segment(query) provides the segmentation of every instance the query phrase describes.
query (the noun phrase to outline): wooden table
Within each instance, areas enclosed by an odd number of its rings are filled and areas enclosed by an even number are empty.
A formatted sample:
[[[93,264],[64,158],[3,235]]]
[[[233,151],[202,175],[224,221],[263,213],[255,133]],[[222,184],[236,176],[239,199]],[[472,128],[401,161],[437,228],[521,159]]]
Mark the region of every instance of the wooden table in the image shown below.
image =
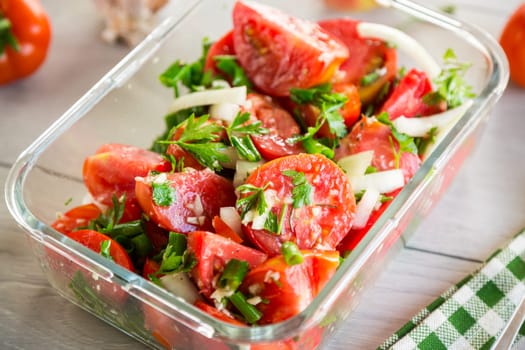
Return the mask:
[[[497,247],[501,245],[525,225],[525,153],[523,104],[525,100],[525,92],[511,83],[496,108],[479,146],[471,158],[466,163],[448,192],[415,234],[413,238],[388,266],[373,288],[369,289],[358,308],[342,326],[327,347],[331,349],[373,349],[423,307],[473,269]],[[60,115],[128,51],[124,47],[109,47],[97,38],[102,26],[89,1],[64,2],[47,0],[45,4],[53,22],[54,34],[50,55],[41,70],[29,79],[0,89],[0,184],[4,184],[8,170],[20,152],[56,118]],[[48,285],[29,249],[24,235],[7,212],[4,201],[0,201],[0,349],[142,349],[142,345],[64,300]],[[458,17],[481,26],[498,37],[505,20],[521,1],[460,0],[454,2]],[[422,3],[436,6],[449,5],[449,1],[433,0]]]

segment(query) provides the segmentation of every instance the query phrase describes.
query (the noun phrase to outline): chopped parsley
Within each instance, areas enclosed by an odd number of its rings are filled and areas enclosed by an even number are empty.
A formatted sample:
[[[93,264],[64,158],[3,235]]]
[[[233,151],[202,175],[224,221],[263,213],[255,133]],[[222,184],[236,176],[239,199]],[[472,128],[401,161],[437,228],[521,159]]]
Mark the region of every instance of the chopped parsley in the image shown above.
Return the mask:
[[[192,114],[190,117],[173,128],[170,132],[170,137],[165,141],[159,141],[162,143],[170,143],[175,144],[191,154],[198,162],[204,166],[217,171],[223,170],[221,163],[228,162],[230,159],[224,152],[227,146],[219,140],[219,134],[224,128],[217,123],[208,123],[209,115],[204,115],[197,118]],[[178,130],[182,130],[182,132],[177,140],[171,140],[171,136]]]
[[[471,65],[470,63],[461,62],[457,59],[456,55],[452,49],[448,49],[443,56],[444,67],[439,75],[434,79],[437,89],[423,97],[423,101],[429,105],[435,105],[445,101],[449,109],[459,106],[467,99],[475,97],[472,87],[465,79],[465,75]]]
[[[197,264],[197,260],[193,254],[187,250],[187,240],[185,235],[179,233],[171,232],[169,234],[168,243],[162,254],[162,260],[157,274],[181,272],[188,272]]]
[[[418,149],[414,140],[414,138],[398,131],[392,122],[389,118],[388,113],[384,112],[376,117],[378,121],[384,124],[390,126],[393,138],[398,142],[399,146],[399,150],[397,151],[394,143],[392,139],[390,139],[391,144],[393,149],[396,164],[395,165],[396,168],[399,168],[399,163],[402,152],[407,152],[411,153],[418,154]]]
[[[171,185],[169,181],[164,182],[160,183],[153,181],[151,185],[152,185],[152,198],[154,203],[159,206],[169,206],[176,201],[176,190]]]
[[[247,213],[253,209],[260,215],[261,215],[268,209],[268,205],[265,198],[264,193],[267,186],[263,187],[257,187],[250,184],[244,184],[236,188],[241,195],[249,193],[247,196],[239,198],[236,203],[236,207],[241,210],[240,217],[244,218]]]
[[[252,84],[242,67],[238,64],[236,56],[232,55],[217,55],[212,58],[215,60],[217,68],[224,73],[229,77],[233,86],[246,86],[247,88],[251,88]]]
[[[292,192],[293,208],[299,208],[312,203],[313,197],[313,187],[308,181],[304,173],[293,170],[286,170],[281,173],[284,175],[291,178],[294,186]]]
[[[260,135],[268,133],[268,129],[262,127],[262,123],[259,121],[250,122],[250,113],[243,113],[239,112],[236,116],[233,121],[226,129],[226,133],[231,144],[237,151],[242,158],[251,162],[260,161],[262,158],[249,135]]]

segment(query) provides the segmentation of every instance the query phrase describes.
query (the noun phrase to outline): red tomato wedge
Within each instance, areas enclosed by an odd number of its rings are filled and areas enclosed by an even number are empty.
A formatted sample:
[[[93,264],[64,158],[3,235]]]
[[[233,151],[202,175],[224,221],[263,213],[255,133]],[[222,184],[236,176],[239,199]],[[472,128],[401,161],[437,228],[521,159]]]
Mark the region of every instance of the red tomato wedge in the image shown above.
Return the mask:
[[[398,85],[394,89],[381,108],[380,112],[388,112],[390,121],[402,116],[408,117],[426,116],[441,112],[447,109],[446,101],[433,105],[426,104],[423,100],[423,97],[432,91],[432,85],[426,73],[412,68],[400,81]]]
[[[255,2],[246,3],[241,1],[237,1],[233,11],[233,21],[234,25],[233,34],[234,49],[240,63],[253,83],[262,91],[273,96],[288,96],[291,87],[307,88],[330,81],[334,73],[339,66],[348,56],[348,49],[315,23],[310,22],[289,16],[278,10]]]
[[[262,126],[268,129],[270,133],[263,135],[251,135],[254,144],[264,159],[269,160],[288,155],[297,154],[304,151],[300,143],[289,144],[286,140],[301,133],[300,127],[290,113],[276,103],[271,97],[255,93],[250,93],[247,97],[247,103],[245,103],[244,109],[251,114],[253,118],[261,121]]]
[[[90,204],[81,205],[73,208],[68,211],[59,217],[51,226],[56,230],[64,234],[68,234],[76,229],[87,226],[91,220],[98,218],[102,213],[99,207],[94,204],[90,203]]]
[[[383,41],[371,38],[363,38],[359,36],[357,29],[359,22],[348,18],[319,21],[319,25],[333,36],[345,44],[349,52],[349,58],[343,62],[334,78],[338,82],[345,82],[354,84],[358,86],[361,100],[364,104],[370,103],[379,92],[385,83],[393,80],[396,74],[397,68],[397,56],[395,48],[390,47]],[[361,85],[361,78],[377,69],[379,69],[383,71],[378,78],[370,84]]]
[[[145,213],[162,228],[181,233],[187,233],[197,230],[212,230],[212,220],[214,216],[219,215],[220,207],[234,206],[236,199],[233,186],[231,182],[208,169],[201,170],[187,169],[183,172],[173,173],[164,173],[143,178],[137,178],[135,189],[138,202]],[[169,204],[160,204],[154,199],[153,182],[165,186],[165,190],[171,189],[174,197]]]
[[[265,193],[273,193],[273,204],[268,204],[277,218],[282,218],[282,231],[277,235],[265,229],[253,229],[253,222],[246,222],[246,215],[243,219],[243,230],[248,238],[258,247],[271,256],[280,254],[280,246],[283,241],[294,241],[300,249],[313,249],[330,250],[334,249],[347,233],[352,224],[356,203],[350,184],[342,170],[332,161],[322,155],[300,154],[280,158],[266,163],[254,170],[245,182],[258,188],[265,188]],[[293,198],[294,185],[290,176],[286,176],[282,173],[290,170],[302,174],[312,188],[311,203],[295,208],[290,204]],[[245,193],[241,197],[249,195]]]
[[[290,318],[296,315],[306,308],[333,275],[339,265],[339,253],[335,251],[320,251],[302,250],[303,262],[296,265],[288,265],[282,255],[275,256],[252,270],[246,276],[240,288],[246,295],[259,296],[265,301],[255,305],[263,315],[258,324],[269,324],[279,322]]]
[[[213,281],[216,274],[221,272],[228,261],[232,259],[247,261],[251,269],[263,263],[267,259],[267,255],[255,249],[236,243],[229,239],[213,233],[204,231],[195,231],[188,234],[188,250],[194,254],[198,262],[191,272],[192,276],[200,291],[204,296],[208,296],[214,291]]]
[[[204,68],[206,72],[210,70],[217,75],[220,71],[216,66],[214,59],[215,56],[222,55],[235,55],[233,40],[233,30],[231,30],[218,40],[212,44],[208,51],[206,58]]]
[[[218,216],[215,216],[212,221],[212,224],[216,234],[218,234],[235,242],[236,243],[242,243],[243,241],[242,237],[241,237],[229,226]]]
[[[115,195],[119,198],[125,193],[126,197],[125,211],[122,221],[127,221],[139,219],[141,214],[141,210],[135,198],[135,177],[142,177],[147,175],[151,171],[157,171],[162,172],[171,170],[171,164],[161,156],[159,154],[133,146],[118,144],[105,144],[97,150],[96,154],[90,156],[85,159],[83,167],[83,177],[85,185],[90,193],[96,201],[108,206],[112,206],[112,196]]]
[[[105,241],[110,241],[110,245],[109,252],[114,262],[129,270],[133,271],[134,269],[132,262],[127,252],[120,244],[109,237],[99,232],[92,230],[85,230],[81,230],[70,232],[68,235],[68,237],[80,243],[90,249],[98,253],[102,252],[101,251],[101,244]]]
[[[340,146],[336,151],[335,159],[339,159],[345,156],[371,150],[374,151],[374,154],[371,165],[380,171],[394,169],[396,168],[396,156],[394,152],[399,152],[399,147],[398,143],[393,136],[390,127],[380,122],[374,118],[365,118],[360,120],[346,137],[341,140]],[[403,152],[400,156],[398,167],[404,172],[405,183],[413,176],[421,164],[421,160],[418,155],[408,152]]]

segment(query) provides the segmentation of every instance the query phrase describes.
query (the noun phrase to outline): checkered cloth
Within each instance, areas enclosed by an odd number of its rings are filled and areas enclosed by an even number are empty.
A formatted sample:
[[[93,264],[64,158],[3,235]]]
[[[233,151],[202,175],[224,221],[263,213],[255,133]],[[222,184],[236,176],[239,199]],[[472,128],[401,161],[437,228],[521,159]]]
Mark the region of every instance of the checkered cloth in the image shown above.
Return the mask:
[[[449,349],[474,350],[490,349],[492,345],[512,315],[525,291],[525,228],[514,237],[506,247],[494,253],[480,268],[444,293],[437,299],[414,317],[398,331],[383,343],[377,350],[384,350],[388,349],[399,350],[417,349],[424,350],[445,350]],[[525,323],[521,328],[512,349],[525,349]]]

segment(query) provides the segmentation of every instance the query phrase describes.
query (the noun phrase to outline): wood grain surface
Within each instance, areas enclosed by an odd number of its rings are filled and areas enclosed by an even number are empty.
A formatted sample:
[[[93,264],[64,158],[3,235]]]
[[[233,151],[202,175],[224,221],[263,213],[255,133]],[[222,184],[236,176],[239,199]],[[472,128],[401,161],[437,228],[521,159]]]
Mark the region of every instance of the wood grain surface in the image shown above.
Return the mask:
[[[367,291],[357,309],[345,322],[327,345],[328,349],[373,349],[443,291],[471,271],[497,247],[501,245],[525,225],[525,144],[523,136],[525,91],[510,84],[498,105],[473,156],[465,163],[457,178],[442,200],[418,229],[413,237],[382,273],[374,286]],[[64,1],[44,0],[53,22],[54,34],[50,55],[44,66],[31,78],[23,82],[0,88],[0,184],[3,188],[8,170],[18,154],[127,52],[124,47],[110,47],[98,40],[101,25],[89,1]],[[143,349],[144,346],[66,301],[49,286],[31,252],[25,235],[8,213],[4,201],[0,201],[0,349],[128,349]],[[461,0],[453,1],[420,1],[431,6],[454,5],[460,18],[483,27],[495,36],[499,35],[505,20],[520,1]]]

